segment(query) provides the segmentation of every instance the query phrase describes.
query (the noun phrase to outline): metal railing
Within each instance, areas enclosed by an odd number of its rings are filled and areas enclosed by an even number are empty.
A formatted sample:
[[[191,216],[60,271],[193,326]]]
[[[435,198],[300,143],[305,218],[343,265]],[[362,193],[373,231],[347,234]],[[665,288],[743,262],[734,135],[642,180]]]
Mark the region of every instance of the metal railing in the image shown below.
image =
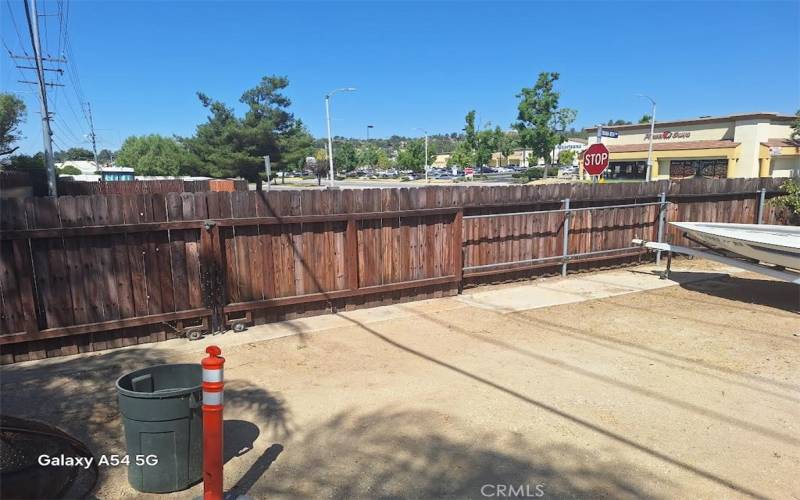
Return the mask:
[[[574,208],[570,207],[570,198],[562,200],[563,208],[559,209],[505,213],[487,214],[464,216],[463,219],[474,219],[555,213],[565,213],[563,236],[563,254],[554,256],[480,265],[463,267],[463,271],[471,271],[494,268],[504,266],[510,266],[552,261],[561,261],[561,276],[567,275],[569,261],[579,258],[641,249],[639,246],[628,246],[619,248],[569,254],[569,235],[571,223],[571,214],[575,212],[612,209],[644,207],[658,205],[659,209],[657,237],[657,242],[662,242],[664,234],[665,216],[665,210],[669,202],[666,199],[666,193],[662,192],[659,196],[660,201],[654,202],[610,205]],[[661,256],[657,251],[656,260],[659,264]]]
[[[640,249],[640,246],[628,246],[620,248],[569,254],[569,237],[571,216],[572,212],[612,209],[641,207],[659,205],[659,213],[657,227],[657,243],[663,243],[666,218],[665,214],[666,208],[671,202],[667,201],[666,192],[660,192],[659,201],[655,202],[610,205],[574,208],[570,207],[570,198],[562,200],[563,208],[559,209],[474,215],[464,216],[463,219],[473,219],[556,213],[565,213],[563,236],[563,251],[562,255],[497,263],[469,266],[465,266],[463,270],[468,271],[518,265],[552,261],[561,261],[561,275],[566,277],[569,261],[577,258]],[[755,192],[758,200],[756,222],[762,225],[765,211],[766,189],[762,188]],[[656,264],[660,265],[662,250],[657,250],[656,255]],[[739,195],[752,193],[728,193]],[[514,271],[512,267],[509,271]]]

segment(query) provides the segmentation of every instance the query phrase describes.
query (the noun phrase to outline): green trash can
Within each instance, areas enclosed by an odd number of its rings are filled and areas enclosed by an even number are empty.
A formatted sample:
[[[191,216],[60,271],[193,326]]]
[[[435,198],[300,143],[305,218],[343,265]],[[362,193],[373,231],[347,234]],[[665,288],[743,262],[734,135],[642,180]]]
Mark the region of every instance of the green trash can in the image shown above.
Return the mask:
[[[119,407],[123,420],[128,459],[128,480],[131,486],[140,492],[161,493],[181,491],[202,479],[202,370],[200,364],[168,364],[153,366],[128,373],[117,380]]]

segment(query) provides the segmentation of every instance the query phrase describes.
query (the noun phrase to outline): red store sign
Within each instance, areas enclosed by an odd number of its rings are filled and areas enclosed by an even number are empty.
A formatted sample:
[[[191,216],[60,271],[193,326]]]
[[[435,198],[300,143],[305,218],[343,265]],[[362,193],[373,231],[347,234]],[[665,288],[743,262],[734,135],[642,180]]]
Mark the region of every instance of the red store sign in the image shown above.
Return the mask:
[[[690,131],[664,131],[662,132],[656,132],[652,135],[654,140],[664,140],[675,139],[690,138]],[[650,135],[648,132],[645,136],[645,140],[650,140]]]

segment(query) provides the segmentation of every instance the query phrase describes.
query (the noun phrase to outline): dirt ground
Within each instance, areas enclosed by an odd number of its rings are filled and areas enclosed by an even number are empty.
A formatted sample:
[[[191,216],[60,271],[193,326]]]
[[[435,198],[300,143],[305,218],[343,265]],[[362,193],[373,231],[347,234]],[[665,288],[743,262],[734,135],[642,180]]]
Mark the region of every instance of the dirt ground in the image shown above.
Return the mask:
[[[256,498],[503,498],[502,491],[561,498],[800,498],[800,318],[794,310],[800,303],[799,287],[747,274],[722,277],[695,263],[693,273],[708,280],[556,306],[506,312],[474,307],[455,296],[341,315],[335,326],[262,341],[234,342],[232,333],[211,339],[222,347],[226,359],[226,490]],[[113,382],[121,373],[150,364],[199,360],[207,342],[181,343],[179,348],[134,347],[91,356],[26,363],[2,368],[2,412],[49,422],[82,439],[97,455],[124,451]],[[125,468],[104,468],[94,494],[99,498],[142,498],[127,485]],[[192,498],[202,494],[202,484],[161,498]],[[492,289],[483,287],[465,293],[482,293]],[[629,272],[650,273],[651,266]],[[573,281],[603,273],[566,278]]]

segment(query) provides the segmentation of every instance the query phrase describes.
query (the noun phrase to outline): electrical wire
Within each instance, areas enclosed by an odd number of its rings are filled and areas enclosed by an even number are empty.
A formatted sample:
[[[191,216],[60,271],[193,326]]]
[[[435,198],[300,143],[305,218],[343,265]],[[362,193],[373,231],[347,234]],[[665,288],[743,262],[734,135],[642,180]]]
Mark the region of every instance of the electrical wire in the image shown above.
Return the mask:
[[[25,44],[23,43],[23,39],[16,23],[14,14],[9,1],[3,3],[5,3],[9,12],[10,17],[11,21],[20,43],[20,48],[25,55],[25,56],[30,57],[29,53],[25,49]]]

